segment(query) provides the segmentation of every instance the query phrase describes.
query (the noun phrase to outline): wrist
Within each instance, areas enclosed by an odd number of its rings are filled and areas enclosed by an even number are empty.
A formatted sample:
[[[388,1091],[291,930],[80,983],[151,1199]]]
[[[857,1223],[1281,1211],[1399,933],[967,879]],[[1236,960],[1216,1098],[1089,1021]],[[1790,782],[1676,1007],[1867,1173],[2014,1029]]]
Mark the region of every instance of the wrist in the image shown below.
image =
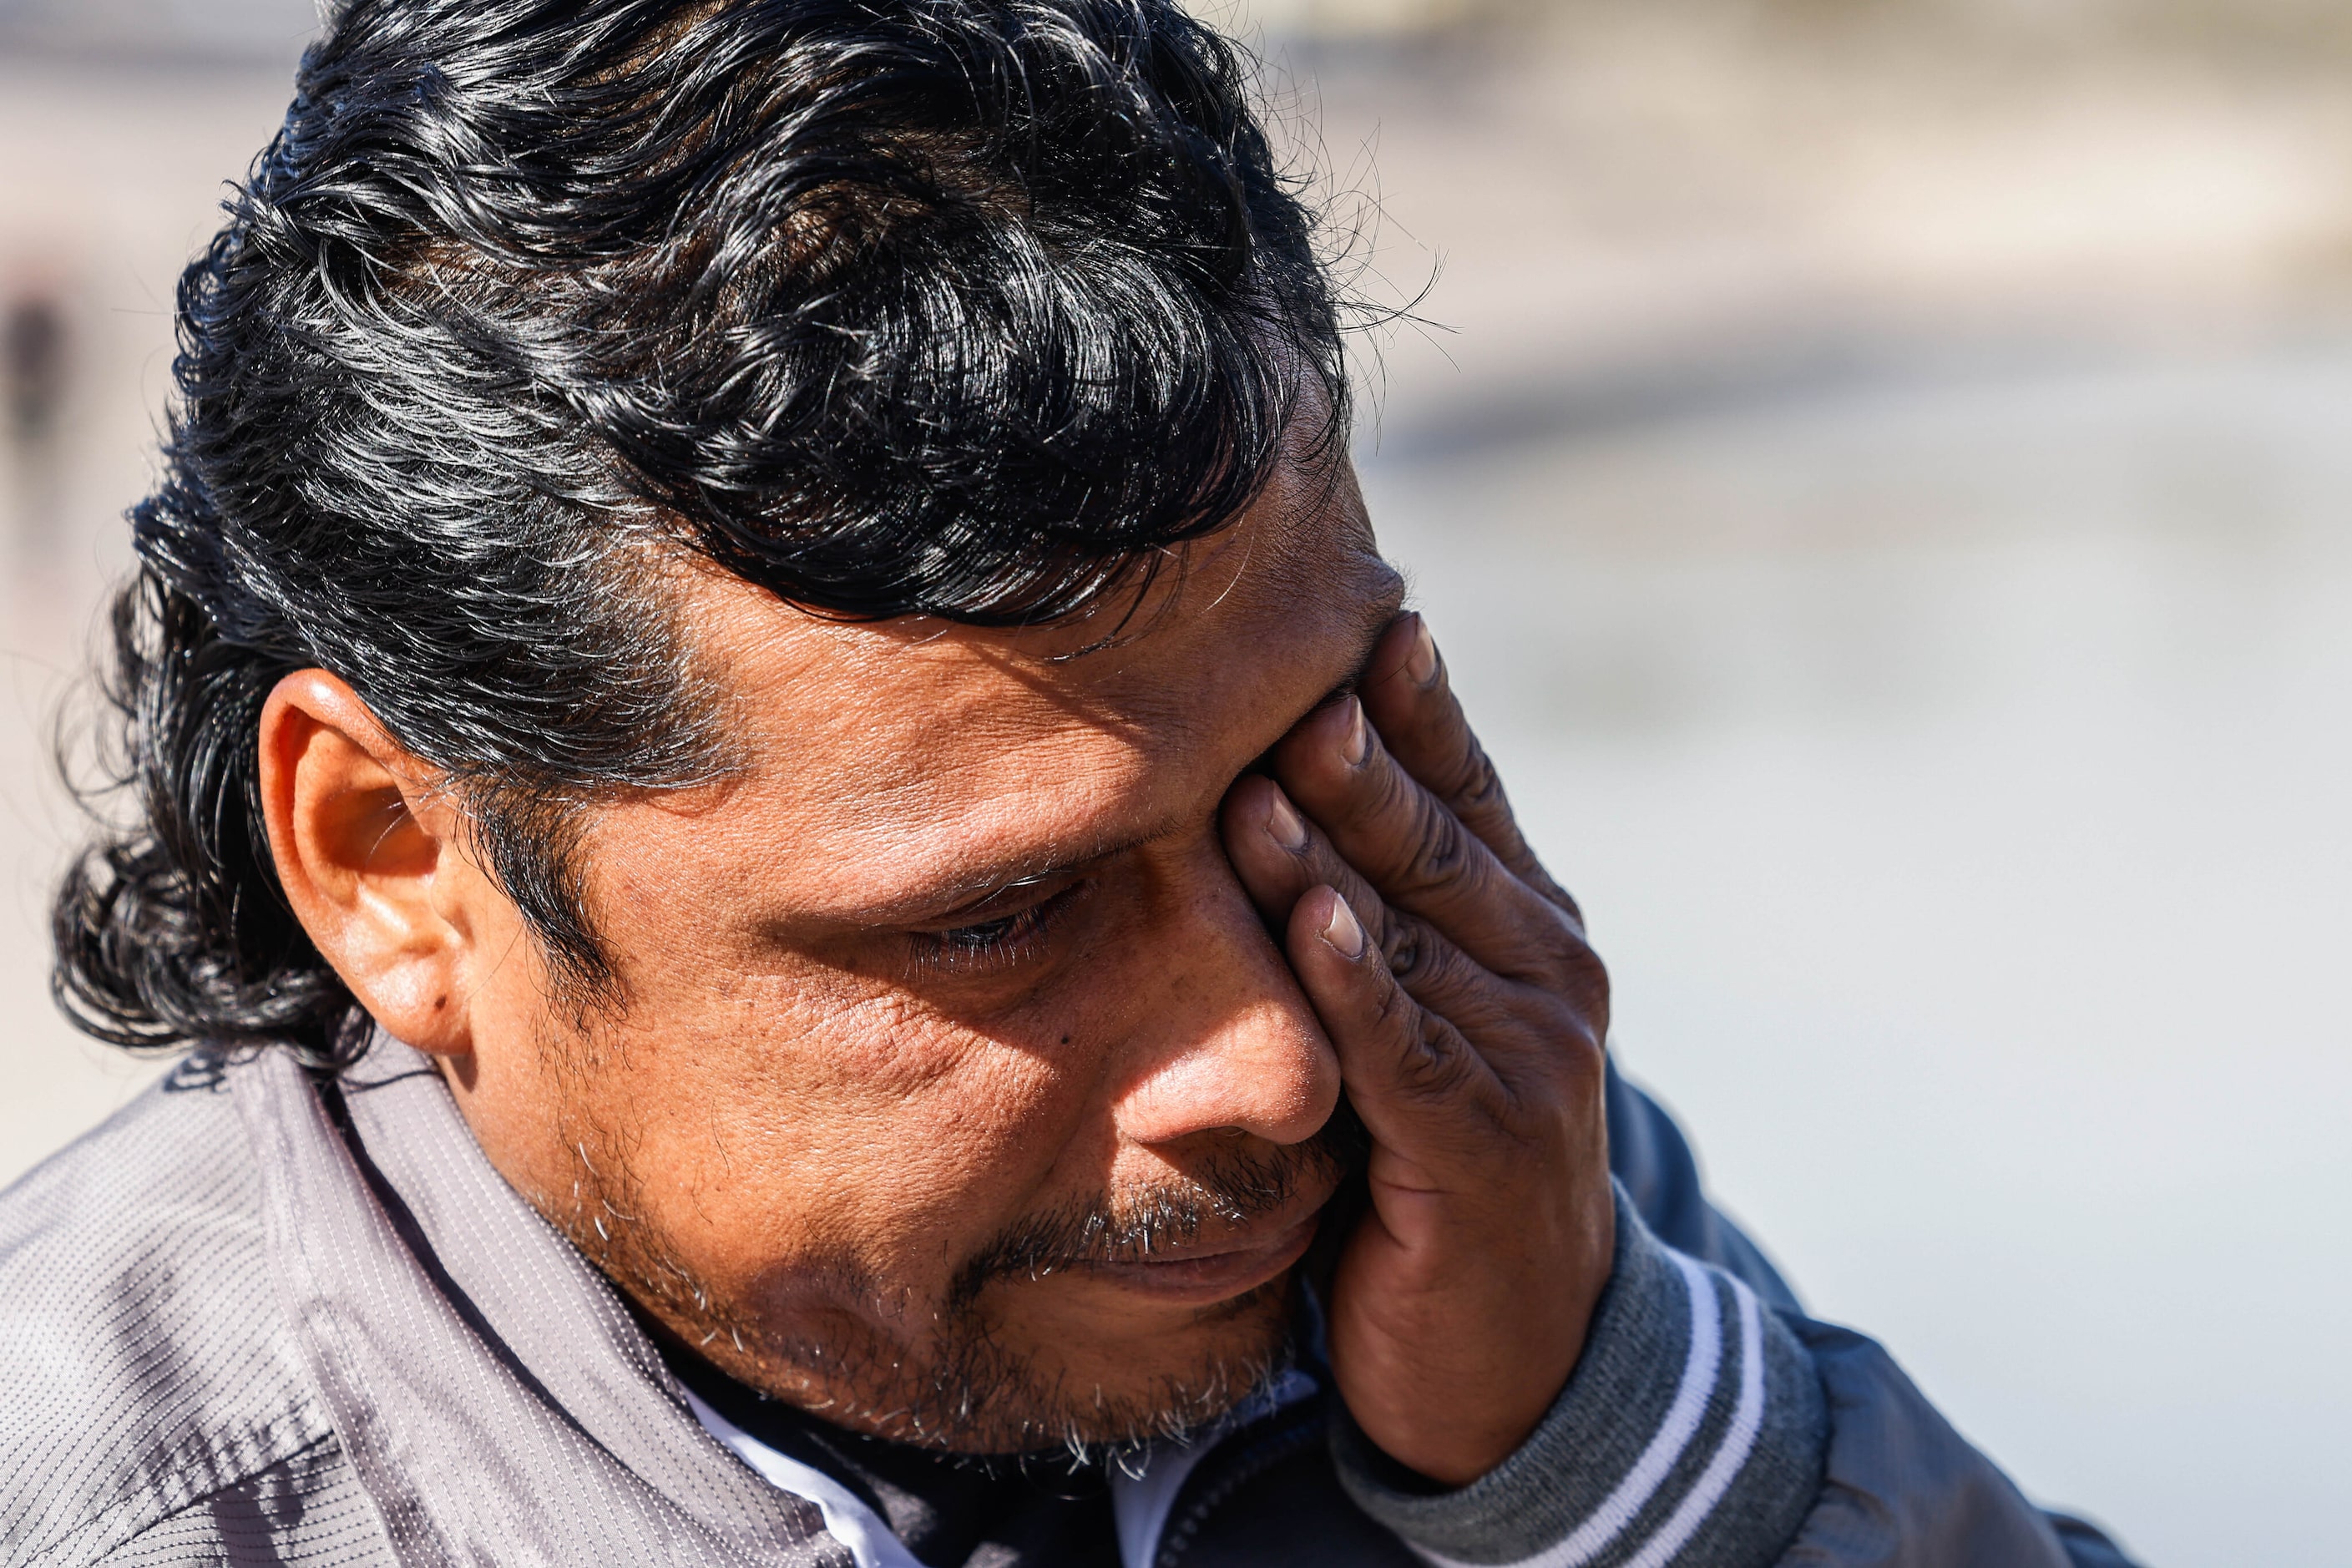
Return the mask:
[[[1335,1422],[1333,1439],[1338,1473],[1358,1506],[1434,1563],[1519,1563],[1573,1543],[1578,1560],[1650,1552],[1664,1561],[1688,1543],[1706,1542],[1699,1560],[1752,1565],[1772,1562],[1818,1494],[1828,1417],[1811,1358],[1788,1328],[1730,1278],[1664,1248],[1621,1203],[1614,1267],[1575,1369],[1542,1419],[1517,1449],[1466,1486],[1443,1489],[1398,1470],[1353,1421]]]
[[[1580,1361],[1598,1305],[1613,1272],[1616,1243],[1614,1188],[1603,1176],[1583,1214],[1559,1216],[1527,1254],[1549,1265],[1538,1276],[1504,1279],[1465,1264],[1409,1295],[1389,1286],[1385,1307],[1343,1314],[1332,1326],[1331,1356],[1337,1387],[1357,1428],[1388,1461],[1423,1487],[1459,1488],[1491,1471],[1523,1446],[1554,1405]],[[1338,1289],[1360,1289],[1343,1263]]]

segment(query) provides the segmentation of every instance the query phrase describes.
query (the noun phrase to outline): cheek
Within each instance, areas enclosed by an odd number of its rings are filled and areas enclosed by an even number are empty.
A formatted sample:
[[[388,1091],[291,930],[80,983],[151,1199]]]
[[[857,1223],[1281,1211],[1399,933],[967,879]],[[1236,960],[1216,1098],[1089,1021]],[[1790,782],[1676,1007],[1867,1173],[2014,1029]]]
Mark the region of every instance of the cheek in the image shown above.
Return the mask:
[[[800,973],[708,975],[703,984],[658,987],[635,998],[625,1048],[612,1052],[614,1111],[631,1130],[647,1199],[675,1246],[718,1276],[768,1270],[794,1258],[853,1258],[872,1275],[915,1286],[940,1279],[1014,1219],[1049,1202],[1085,1161],[1095,1099],[1097,1077],[1051,1034],[1048,1050],[927,1013],[902,993],[845,982],[835,971]]]

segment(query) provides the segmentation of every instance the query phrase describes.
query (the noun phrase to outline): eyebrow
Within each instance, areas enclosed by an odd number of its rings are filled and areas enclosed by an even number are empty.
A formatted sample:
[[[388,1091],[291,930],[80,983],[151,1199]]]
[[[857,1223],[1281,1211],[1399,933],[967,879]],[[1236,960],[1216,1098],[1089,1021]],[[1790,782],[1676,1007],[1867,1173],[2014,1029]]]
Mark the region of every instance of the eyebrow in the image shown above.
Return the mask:
[[[1036,869],[1003,877],[984,877],[941,895],[960,901],[941,904],[933,898],[908,900],[902,908],[920,907],[932,911],[925,918],[948,919],[1023,886],[1070,877],[1146,845],[1170,829],[1151,829],[1075,856],[1061,858]],[[1336,700],[1357,693],[1382,637],[1402,611],[1402,586],[1398,592],[1368,595],[1363,602],[1369,613],[1357,633],[1357,652],[1348,674],[1294,717],[1284,734],[1312,713]],[[1279,738],[1252,761],[1245,772],[1259,768]]]
[[[849,920],[861,931],[878,931],[978,914],[992,900],[1023,888],[1074,877],[1142,847],[1173,828],[1153,828],[1042,863],[1000,865],[945,886],[931,888],[856,911]]]
[[[861,910],[856,920],[862,928],[877,931],[916,922],[953,919],[1019,888],[1074,876],[1130,852],[1171,831],[1173,827],[1154,827],[1041,863],[1002,865],[948,886],[928,889],[882,906]],[[1385,632],[1402,610],[1402,584],[1393,591],[1366,595],[1362,601],[1366,614],[1355,637],[1357,650],[1347,675],[1295,716],[1284,734],[1310,714],[1335,700],[1357,693]],[[1279,737],[1244,771],[1257,770],[1279,741]]]
[[[1164,834],[1168,829],[1156,829],[1126,836],[1116,841],[1076,854],[1060,857],[1034,869],[1005,874],[1009,868],[1002,868],[963,887],[944,890],[944,896],[956,901],[935,904],[937,918],[947,918],[971,911],[1009,892],[1072,877],[1131,852]]]

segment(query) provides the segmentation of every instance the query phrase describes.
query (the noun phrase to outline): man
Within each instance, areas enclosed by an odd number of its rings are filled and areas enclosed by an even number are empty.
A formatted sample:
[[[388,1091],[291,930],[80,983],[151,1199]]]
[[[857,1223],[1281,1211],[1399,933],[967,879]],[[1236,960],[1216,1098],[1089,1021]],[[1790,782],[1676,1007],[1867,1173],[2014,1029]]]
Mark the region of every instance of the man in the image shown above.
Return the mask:
[[[1807,1321],[1762,1256],[1705,1204],[1675,1130],[1607,1067],[1608,984],[1573,903],[1533,858],[1370,528],[1347,463],[1342,316],[1296,189],[1276,172],[1229,47],[1160,0],[353,0],[305,60],[289,120],[181,291],[180,399],[163,487],[133,514],[142,566],[115,617],[128,822],[69,878],[58,910],[60,995],[103,1038],[194,1050],[159,1089],[0,1199],[0,1279],[11,1321],[0,1525],[10,1563],[2117,1563],[2095,1531],[2032,1510],[1864,1340]]]

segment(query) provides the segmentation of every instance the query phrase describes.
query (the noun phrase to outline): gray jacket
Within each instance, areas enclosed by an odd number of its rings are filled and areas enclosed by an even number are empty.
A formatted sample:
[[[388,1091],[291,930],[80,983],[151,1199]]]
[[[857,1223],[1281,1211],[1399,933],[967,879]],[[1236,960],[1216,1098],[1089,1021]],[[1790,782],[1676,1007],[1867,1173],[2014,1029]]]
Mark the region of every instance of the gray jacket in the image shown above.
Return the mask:
[[[753,1468],[761,1458],[697,1411],[607,1283],[495,1173],[424,1058],[390,1042],[323,1090],[280,1052],[233,1063],[199,1053],[118,1116],[0,1194],[0,1562],[8,1564],[687,1564],[868,1568],[890,1561],[811,1488]],[[1951,1429],[1870,1340],[1810,1321],[1759,1252],[1704,1200],[1686,1145],[1654,1103],[1612,1079],[1612,1163],[1621,1184],[1619,1255],[1579,1367],[1542,1426],[1502,1468],[1460,1491],[1433,1492],[1386,1467],[1308,1371],[1192,1447],[1161,1450],[1112,1484],[1128,1568],[1440,1563],[1739,1568],[1934,1564],[2101,1568],[2125,1560],[2089,1527],[2039,1511]]]

